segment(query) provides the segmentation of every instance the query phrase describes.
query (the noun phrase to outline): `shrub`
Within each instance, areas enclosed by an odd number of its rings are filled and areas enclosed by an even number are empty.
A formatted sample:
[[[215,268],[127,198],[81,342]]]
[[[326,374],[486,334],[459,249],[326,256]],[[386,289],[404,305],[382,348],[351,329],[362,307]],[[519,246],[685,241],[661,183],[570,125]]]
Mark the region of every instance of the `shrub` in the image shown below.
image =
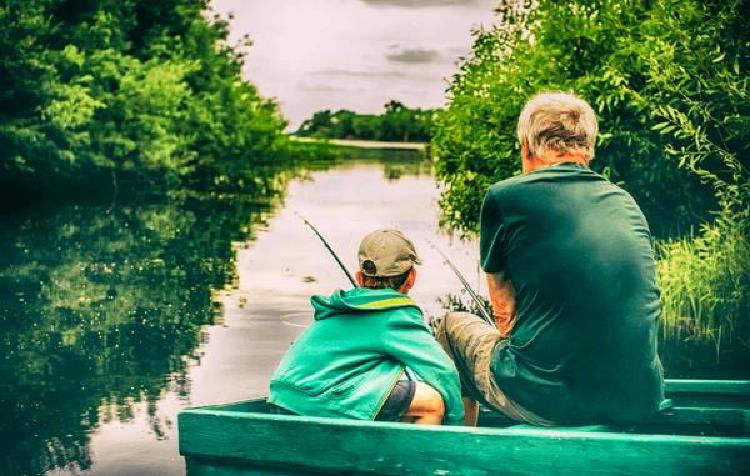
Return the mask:
[[[520,151],[514,133],[518,115],[527,98],[542,90],[572,90],[588,100],[598,113],[601,131],[592,167],[627,189],[639,202],[656,236],[677,239],[659,244],[659,277],[663,292],[666,336],[721,340],[736,337],[749,347],[750,285],[750,150],[750,22],[750,3],[746,0],[642,0],[620,1],[597,0],[502,2],[495,27],[475,32],[473,54],[461,65],[450,86],[448,107],[437,118],[433,142],[437,173],[444,186],[441,203],[448,223],[465,230],[476,231],[481,201],[488,185],[520,172]],[[699,235],[679,239],[700,225]]]
[[[706,174],[727,177],[723,154],[734,155],[747,174],[750,97],[746,77],[750,62],[750,34],[745,19],[750,9],[746,1],[659,0],[622,2],[586,0],[554,1],[504,3],[498,10],[498,24],[491,29],[476,31],[473,55],[462,64],[449,89],[449,105],[437,120],[433,143],[439,177],[445,186],[442,201],[447,220],[459,228],[476,229],[479,206],[486,186],[520,171],[519,148],[513,131],[524,101],[540,90],[573,90],[590,102],[598,112],[601,132],[593,167],[627,189],[638,201],[658,236],[682,233],[709,217],[718,204],[712,187],[705,183]],[[700,150],[688,150],[691,139],[704,136]]]

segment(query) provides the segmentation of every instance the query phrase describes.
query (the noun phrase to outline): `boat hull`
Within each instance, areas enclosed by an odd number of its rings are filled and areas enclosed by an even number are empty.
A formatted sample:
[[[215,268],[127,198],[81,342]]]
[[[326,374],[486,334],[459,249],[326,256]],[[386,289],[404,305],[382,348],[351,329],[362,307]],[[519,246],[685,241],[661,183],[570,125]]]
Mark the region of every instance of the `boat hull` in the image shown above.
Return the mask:
[[[603,426],[542,428],[515,424],[496,413],[484,412],[479,427],[432,427],[404,424],[269,414],[264,400],[184,410],[179,416],[180,450],[187,460],[188,472],[191,476],[216,475],[299,474],[318,472],[346,474],[534,475],[545,474],[750,474],[750,410],[747,399],[750,395],[750,383],[737,382],[729,392],[725,386],[722,394],[707,388],[700,392],[698,386],[672,382],[672,397],[699,402],[701,406],[679,406],[648,421],[628,426],[614,427]]]

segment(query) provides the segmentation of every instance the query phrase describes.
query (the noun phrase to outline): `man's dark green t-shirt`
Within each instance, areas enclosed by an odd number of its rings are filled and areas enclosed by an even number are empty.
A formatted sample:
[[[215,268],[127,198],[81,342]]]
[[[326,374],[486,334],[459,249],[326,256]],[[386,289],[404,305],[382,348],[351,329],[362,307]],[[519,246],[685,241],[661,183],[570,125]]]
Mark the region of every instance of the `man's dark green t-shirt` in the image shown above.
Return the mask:
[[[482,206],[480,243],[482,268],[489,273],[501,273],[514,285],[516,302],[515,322],[508,343],[497,348],[491,364],[496,382],[509,398],[542,417],[560,423],[600,422],[638,419],[657,411],[663,397],[663,373],[656,347],[660,300],[655,278],[655,265],[648,225],[639,207],[628,193],[586,167],[571,163],[564,163],[498,182],[489,189]]]

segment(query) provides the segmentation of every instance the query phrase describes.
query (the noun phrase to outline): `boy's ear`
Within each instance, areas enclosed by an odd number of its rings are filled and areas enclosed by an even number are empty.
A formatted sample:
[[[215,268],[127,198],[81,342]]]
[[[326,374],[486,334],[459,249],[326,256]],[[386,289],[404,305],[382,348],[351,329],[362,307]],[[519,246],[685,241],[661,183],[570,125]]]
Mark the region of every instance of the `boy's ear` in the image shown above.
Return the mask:
[[[416,276],[417,272],[415,267],[412,267],[409,272],[405,282],[404,282],[399,291],[403,293],[407,293],[414,285],[416,280]]]
[[[361,270],[357,270],[355,274],[355,280],[360,287],[363,287],[364,285],[364,276]]]

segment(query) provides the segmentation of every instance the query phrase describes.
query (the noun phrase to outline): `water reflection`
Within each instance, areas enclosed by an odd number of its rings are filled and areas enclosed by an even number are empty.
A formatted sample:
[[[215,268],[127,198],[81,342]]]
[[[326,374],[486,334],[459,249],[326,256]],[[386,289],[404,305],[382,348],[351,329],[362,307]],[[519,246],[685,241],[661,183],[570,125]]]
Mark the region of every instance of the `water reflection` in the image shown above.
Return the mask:
[[[267,179],[266,197],[191,197],[157,202],[77,206],[66,205],[0,221],[0,443],[0,474],[65,474],[87,469],[94,474],[181,474],[185,469],[176,447],[175,414],[187,404],[245,398],[265,388],[266,375],[299,328],[281,325],[279,318],[301,321],[307,297],[293,300],[270,296],[251,302],[254,323],[244,334],[235,316],[246,317],[247,293],[235,292],[241,281],[234,259],[246,252],[259,229],[266,229],[290,179],[315,186],[316,171],[325,170],[331,163],[306,163]],[[403,170],[398,177],[424,174],[424,166],[413,166],[415,154],[397,154],[388,163]],[[355,170],[362,161],[374,167],[377,155],[361,156],[339,155],[343,170]],[[273,251],[277,256],[288,243],[281,241]],[[383,164],[376,166],[383,182]],[[268,329],[258,328],[259,321],[268,323]],[[278,332],[277,324],[291,332]]]
[[[87,433],[97,426],[113,420],[126,421],[133,417],[134,407],[142,402],[149,419],[150,428],[156,438],[163,437],[165,422],[156,416],[156,405],[168,380],[178,395],[188,393],[184,371],[193,350],[200,343],[202,326],[215,322],[210,289],[223,287],[234,275],[232,240],[247,240],[252,226],[265,220],[270,204],[244,199],[220,200],[193,199],[163,203],[109,207],[97,206],[68,206],[4,224],[0,232],[0,355],[0,440],[3,448],[0,474],[36,474],[52,467],[90,468],[92,462]]]

